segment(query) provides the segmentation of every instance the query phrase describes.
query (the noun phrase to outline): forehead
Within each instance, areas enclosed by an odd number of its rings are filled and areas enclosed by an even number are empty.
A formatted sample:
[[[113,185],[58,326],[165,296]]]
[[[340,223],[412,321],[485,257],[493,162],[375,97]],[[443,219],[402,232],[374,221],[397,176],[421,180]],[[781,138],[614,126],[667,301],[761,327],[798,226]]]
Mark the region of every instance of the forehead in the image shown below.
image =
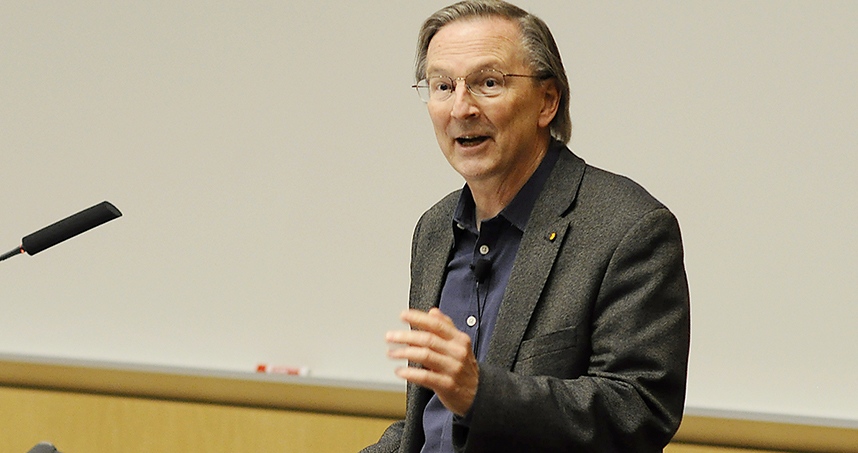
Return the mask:
[[[442,27],[433,37],[429,44],[426,59],[428,73],[459,71],[468,71],[489,67],[493,67],[505,70],[513,70],[523,64],[524,58],[520,30],[518,24],[507,19],[498,17],[488,18],[469,18],[457,20]]]

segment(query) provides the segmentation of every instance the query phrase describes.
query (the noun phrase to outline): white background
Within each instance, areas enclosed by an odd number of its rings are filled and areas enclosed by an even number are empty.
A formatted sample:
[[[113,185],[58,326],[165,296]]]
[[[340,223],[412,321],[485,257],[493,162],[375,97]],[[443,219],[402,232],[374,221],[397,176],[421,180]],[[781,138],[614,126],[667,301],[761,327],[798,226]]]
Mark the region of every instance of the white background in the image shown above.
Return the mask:
[[[357,1],[155,2],[42,1],[0,2],[0,241],[3,253],[19,244],[22,236],[105,199],[115,203],[123,217],[35,256],[16,257],[0,264],[0,353],[149,365],[250,372],[261,362],[310,367],[314,376],[365,382],[396,383],[382,337],[406,305],[410,236],[420,212],[462,184],[438,150],[424,106],[410,87],[416,33],[423,19],[447,2]],[[683,230],[693,306],[693,337],[688,396],[689,407],[858,421],[858,271],[858,50],[858,3],[850,1],[666,1],[580,2],[531,0],[519,4],[544,18],[555,34],[572,82],[573,149],[590,163],[634,178],[675,211]]]

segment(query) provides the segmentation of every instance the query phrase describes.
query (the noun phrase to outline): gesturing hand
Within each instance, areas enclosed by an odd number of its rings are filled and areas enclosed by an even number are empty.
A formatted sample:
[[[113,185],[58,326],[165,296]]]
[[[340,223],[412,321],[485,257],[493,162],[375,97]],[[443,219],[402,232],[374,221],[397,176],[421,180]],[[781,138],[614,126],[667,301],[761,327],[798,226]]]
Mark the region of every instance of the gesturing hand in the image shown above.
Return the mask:
[[[470,337],[456,328],[452,320],[437,308],[432,308],[428,313],[417,310],[406,310],[401,315],[401,319],[413,328],[409,331],[391,331],[386,333],[386,342],[393,344],[401,344],[405,347],[389,349],[388,356],[397,359],[405,359],[422,367],[402,367],[395,370],[398,376],[412,383],[426,387],[434,391],[444,405],[452,412],[461,416],[468,411],[476,394],[479,371],[477,361],[473,353]]]

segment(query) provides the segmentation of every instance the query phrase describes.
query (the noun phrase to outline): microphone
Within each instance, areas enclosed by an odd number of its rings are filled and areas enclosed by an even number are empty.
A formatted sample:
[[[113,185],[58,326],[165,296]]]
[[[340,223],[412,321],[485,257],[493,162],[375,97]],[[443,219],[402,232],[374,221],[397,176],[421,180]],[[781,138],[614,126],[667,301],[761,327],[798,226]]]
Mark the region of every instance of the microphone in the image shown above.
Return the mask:
[[[489,259],[481,258],[476,261],[476,263],[471,265],[471,269],[475,276],[478,283],[482,283],[491,275],[492,269],[492,263]]]
[[[469,266],[474,274],[477,283],[476,286],[477,306],[476,329],[475,337],[473,343],[473,349],[475,356],[479,354],[481,334],[481,324],[482,314],[488,295],[488,290],[480,303],[480,287],[491,274],[492,270],[492,263],[489,259],[481,258]]]
[[[0,261],[25,252],[32,256],[46,249],[123,215],[112,203],[104,201],[35,232],[23,238],[21,246],[0,256]]]

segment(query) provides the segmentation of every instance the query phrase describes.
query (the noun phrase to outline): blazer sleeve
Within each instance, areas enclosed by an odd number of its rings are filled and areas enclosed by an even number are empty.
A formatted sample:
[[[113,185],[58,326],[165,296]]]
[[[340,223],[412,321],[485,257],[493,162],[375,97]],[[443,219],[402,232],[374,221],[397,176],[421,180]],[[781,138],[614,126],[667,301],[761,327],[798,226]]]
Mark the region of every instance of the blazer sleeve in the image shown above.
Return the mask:
[[[556,376],[541,374],[538,366],[529,368],[527,373],[515,372],[489,364],[481,364],[479,387],[469,415],[469,426],[454,425],[454,444],[457,451],[620,452],[660,452],[677,430],[683,410],[690,330],[690,308],[679,227],[674,216],[663,205],[642,215],[622,236],[606,260],[603,277],[593,297],[588,325],[583,327],[589,337],[587,357],[578,376]],[[547,349],[553,362],[580,359],[581,352]]]

